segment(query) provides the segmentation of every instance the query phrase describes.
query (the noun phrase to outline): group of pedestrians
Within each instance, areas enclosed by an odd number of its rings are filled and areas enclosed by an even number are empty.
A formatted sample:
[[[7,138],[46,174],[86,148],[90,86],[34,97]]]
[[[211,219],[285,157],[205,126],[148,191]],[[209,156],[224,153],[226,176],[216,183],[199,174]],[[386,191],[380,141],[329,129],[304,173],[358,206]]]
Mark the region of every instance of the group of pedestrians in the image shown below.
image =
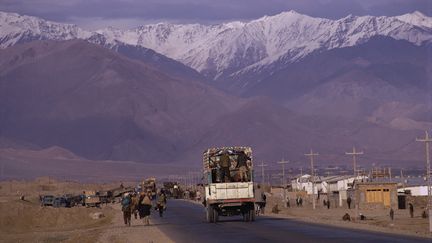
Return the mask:
[[[133,194],[129,193],[125,193],[122,198],[121,203],[123,215],[124,224],[130,227],[132,215],[133,213],[136,220],[139,214],[139,218],[143,220],[144,225],[150,225],[150,220],[151,210],[153,207],[152,198],[152,194],[150,190],[146,192],[134,193]],[[163,217],[163,213],[166,209],[166,195],[162,189],[158,195],[157,202],[155,208],[159,213],[159,217]]]

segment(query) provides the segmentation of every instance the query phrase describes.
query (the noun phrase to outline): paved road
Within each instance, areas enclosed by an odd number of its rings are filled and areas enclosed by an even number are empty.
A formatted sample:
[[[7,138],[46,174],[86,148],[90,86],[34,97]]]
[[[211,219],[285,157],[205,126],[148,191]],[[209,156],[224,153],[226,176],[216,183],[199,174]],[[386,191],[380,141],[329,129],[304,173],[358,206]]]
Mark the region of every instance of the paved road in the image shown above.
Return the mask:
[[[156,217],[156,214],[152,215],[153,221],[163,233],[167,234],[170,238],[176,242],[285,242],[318,242],[322,243],[327,242],[377,242],[381,243],[386,242],[426,242],[431,243],[430,239],[415,238],[403,236],[348,229],[301,222],[290,219],[286,219],[267,217],[258,217],[255,222],[242,222],[241,217],[220,217],[220,223],[212,224],[206,222],[204,207],[193,203],[177,200],[172,200],[168,202],[168,209],[163,218]]]

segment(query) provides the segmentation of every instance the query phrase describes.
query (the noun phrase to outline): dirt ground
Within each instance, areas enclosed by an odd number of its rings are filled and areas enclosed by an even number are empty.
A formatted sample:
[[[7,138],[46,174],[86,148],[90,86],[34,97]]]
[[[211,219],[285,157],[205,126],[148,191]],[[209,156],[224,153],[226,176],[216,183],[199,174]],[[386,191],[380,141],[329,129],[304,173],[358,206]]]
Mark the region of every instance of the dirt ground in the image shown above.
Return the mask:
[[[127,227],[123,225],[122,213],[119,204],[114,204],[104,205],[100,208],[88,208],[80,206],[69,208],[40,207],[39,196],[47,194],[58,196],[67,193],[79,193],[85,190],[98,190],[116,187],[119,183],[107,184],[81,184],[74,182],[62,182],[51,180],[47,178],[43,178],[35,181],[14,181],[0,182],[0,242],[117,242],[121,243],[138,242],[173,242],[157,229],[157,225],[144,226],[141,220],[132,220],[132,227]],[[95,213],[100,213],[104,216],[96,219],[91,217]],[[20,200],[21,195],[25,195],[25,200]]]
[[[126,243],[141,243],[139,242],[147,243],[169,243],[174,242],[160,231],[155,223],[150,219],[150,226],[145,226],[140,218],[136,219],[132,216],[131,226],[129,227],[125,226],[123,222],[123,217],[120,208],[120,204],[116,204],[112,206],[115,211],[116,212],[112,221],[111,225],[104,230],[100,235],[98,242],[103,243],[103,242]]]
[[[304,207],[297,207],[294,200],[291,200],[289,209],[284,207],[283,206],[281,198],[275,195],[273,196],[270,195],[267,199],[266,214],[278,217],[285,217],[303,221],[336,226],[390,233],[416,236],[421,237],[432,237],[432,234],[429,233],[428,219],[421,218],[421,211],[418,210],[414,212],[414,218],[410,218],[409,210],[395,210],[393,222],[390,218],[389,213],[389,209],[359,210],[359,212],[366,216],[366,220],[356,220],[354,217],[356,214],[354,209],[332,207],[328,209],[321,204],[317,204],[316,209],[313,211],[311,204],[305,203]],[[347,213],[351,216],[352,220],[348,222],[341,220],[345,213]],[[276,203],[281,211],[277,215],[271,212]]]

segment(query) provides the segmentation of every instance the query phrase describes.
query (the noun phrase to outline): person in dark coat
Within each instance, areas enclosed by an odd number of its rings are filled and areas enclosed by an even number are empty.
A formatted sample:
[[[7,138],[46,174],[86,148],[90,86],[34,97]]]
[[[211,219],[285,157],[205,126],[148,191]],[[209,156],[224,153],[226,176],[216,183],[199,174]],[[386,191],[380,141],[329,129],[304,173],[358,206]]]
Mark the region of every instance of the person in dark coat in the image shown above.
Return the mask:
[[[348,196],[347,201],[348,208],[350,209],[351,204],[352,200],[350,196]]]
[[[230,168],[231,164],[231,160],[228,154],[228,152],[224,152],[220,157],[220,161],[219,162],[221,169],[222,175],[222,179],[223,177],[224,182],[229,182],[231,181]]]
[[[163,190],[162,189],[158,196],[157,206],[156,208],[159,212],[159,216],[162,217],[163,217],[163,213],[166,207],[166,201],[167,203],[166,196]]]
[[[414,216],[414,208],[412,203],[409,203],[409,207],[410,217],[413,218]]]
[[[394,211],[391,207],[389,214],[391,220],[393,221],[394,219]]]
[[[123,197],[121,202],[123,215],[125,225],[126,225],[130,226],[131,222],[131,199],[130,195],[126,193]]]
[[[151,212],[152,205],[151,198],[151,192],[149,193],[142,193],[139,203],[139,213],[140,219],[143,219],[143,223],[146,225],[148,225],[150,224],[149,219]]]
[[[247,182],[248,180],[248,170],[247,161],[251,158],[247,156],[244,151],[241,151],[238,156],[237,159],[237,164],[236,168],[240,169],[239,170],[240,178],[241,182]]]

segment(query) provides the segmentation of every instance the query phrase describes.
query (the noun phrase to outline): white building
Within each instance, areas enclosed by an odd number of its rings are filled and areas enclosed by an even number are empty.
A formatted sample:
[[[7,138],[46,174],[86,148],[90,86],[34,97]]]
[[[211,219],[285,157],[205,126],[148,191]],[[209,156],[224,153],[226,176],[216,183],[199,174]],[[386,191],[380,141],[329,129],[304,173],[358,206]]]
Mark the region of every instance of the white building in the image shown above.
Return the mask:
[[[428,194],[427,186],[410,186],[408,187],[400,188],[398,189],[398,193],[406,193],[404,192],[409,191],[412,196],[427,196]]]
[[[308,194],[312,194],[312,179],[311,175],[307,174],[306,174],[292,180],[291,183],[293,190],[302,191],[306,191],[307,193]],[[321,191],[321,178],[317,176],[315,176],[315,193],[316,195],[320,189]]]

